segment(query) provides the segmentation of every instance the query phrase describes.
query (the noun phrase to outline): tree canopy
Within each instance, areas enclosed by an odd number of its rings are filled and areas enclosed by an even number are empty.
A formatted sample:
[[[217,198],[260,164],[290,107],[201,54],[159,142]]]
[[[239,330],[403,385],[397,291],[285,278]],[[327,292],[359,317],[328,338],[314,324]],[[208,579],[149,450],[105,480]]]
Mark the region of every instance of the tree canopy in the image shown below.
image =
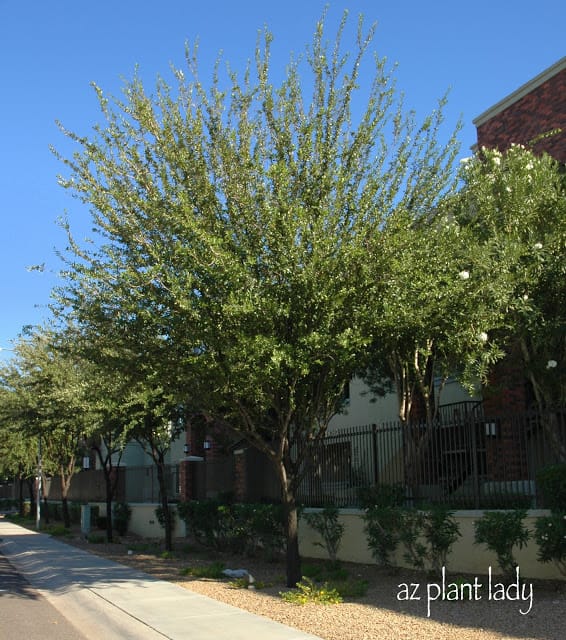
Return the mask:
[[[280,480],[288,517],[288,581],[299,580],[295,495],[306,459],[340,405],[343,387],[358,367],[360,353],[374,339],[375,300],[379,299],[385,283],[379,269],[383,226],[396,211],[410,209],[414,217],[423,218],[453,186],[452,162],[458,149],[454,137],[444,146],[437,139],[442,120],[442,106],[419,124],[411,112],[406,112],[384,59],[374,58],[370,85],[359,106],[353,99],[361,93],[361,66],[370,51],[374,27],[364,33],[361,19],[352,53],[344,53],[345,16],[331,45],[326,42],[324,20],[320,21],[304,57],[290,61],[284,80],[276,87],[270,79],[270,34],[267,30],[241,80],[233,70],[223,77],[218,66],[209,88],[199,79],[196,54],[187,47],[187,70],[174,69],[175,88],[159,78],[156,95],[147,94],[138,76],[125,84],[123,99],[111,98],[95,87],[105,121],[88,137],[64,131],[80,148],[72,158],[62,158],[70,171],[60,182],[91,207],[92,220],[102,239],[90,249],[72,242],[68,287],[60,297],[82,323],[99,325],[109,320],[122,330],[125,342],[132,334],[167,394],[174,389],[181,402],[223,419],[271,458]],[[157,343],[175,375],[168,374],[162,358],[152,359],[151,350]]]

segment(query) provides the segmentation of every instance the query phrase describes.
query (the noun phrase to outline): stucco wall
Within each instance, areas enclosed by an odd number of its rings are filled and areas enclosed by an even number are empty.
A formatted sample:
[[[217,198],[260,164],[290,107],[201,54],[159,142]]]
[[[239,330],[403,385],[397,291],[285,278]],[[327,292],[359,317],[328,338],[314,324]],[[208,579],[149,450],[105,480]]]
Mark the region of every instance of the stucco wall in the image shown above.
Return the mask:
[[[482,516],[484,511],[477,511],[456,511],[455,517],[460,526],[461,536],[454,545],[447,561],[447,572],[477,575],[487,575],[490,567],[494,576],[500,573],[495,554],[491,553],[482,546],[474,544],[474,522]],[[343,561],[367,564],[376,564],[367,545],[367,539],[364,530],[363,511],[355,509],[341,509],[339,519],[346,527],[338,555],[339,559]],[[525,578],[566,580],[552,563],[543,564],[537,560],[538,545],[532,540],[522,549],[516,550],[515,555],[520,568],[520,575]],[[131,504],[132,514],[129,531],[137,535],[148,538],[163,538],[164,532],[160,526],[155,515],[156,504]],[[314,543],[321,539],[301,517],[299,528],[300,553],[305,558],[317,558],[324,559],[328,557],[325,550]],[[525,521],[527,528],[533,532],[536,517],[549,515],[548,510],[530,510]],[[173,537],[182,538],[186,536],[186,528],[184,522],[177,519]],[[401,544],[395,556],[395,562],[398,566],[411,568],[403,558],[403,550]],[[105,505],[101,503],[92,503],[99,504],[101,513],[105,513]],[[316,509],[306,509],[305,513],[320,511]]]
[[[147,538],[160,538],[164,537],[164,530],[160,525],[155,514],[155,510],[158,505],[151,503],[129,503],[132,511],[130,522],[128,527],[128,531],[134,534]],[[173,537],[185,537],[186,534],[184,522],[177,517],[173,533]],[[92,506],[99,506],[101,515],[106,514],[106,507],[105,503],[88,503]]]
[[[455,517],[460,526],[461,536],[454,545],[447,562],[447,571],[467,573],[475,575],[487,575],[491,565],[493,574],[500,573],[495,554],[491,553],[482,546],[474,545],[474,522],[482,516],[483,511],[456,511]],[[340,511],[340,521],[346,526],[338,556],[340,560],[362,563],[375,563],[367,544],[367,540],[364,530],[363,511],[344,509]],[[515,556],[519,565],[521,576],[533,579],[565,579],[552,563],[543,564],[536,559],[538,547],[532,539],[527,546],[516,552]],[[326,550],[314,544],[320,538],[307,524],[303,517],[300,523],[300,552],[304,557],[327,558]],[[530,510],[525,525],[533,532],[535,518],[550,514],[545,510]],[[403,550],[399,548],[396,554],[396,562],[399,566],[411,568],[402,558]],[[306,513],[317,510],[307,508]]]

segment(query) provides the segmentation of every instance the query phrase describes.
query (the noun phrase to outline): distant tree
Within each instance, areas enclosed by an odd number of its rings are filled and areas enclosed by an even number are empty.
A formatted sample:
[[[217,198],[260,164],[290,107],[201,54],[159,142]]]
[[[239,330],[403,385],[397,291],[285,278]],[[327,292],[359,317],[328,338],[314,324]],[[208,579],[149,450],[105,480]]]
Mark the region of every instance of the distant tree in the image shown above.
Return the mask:
[[[359,366],[360,356],[377,335],[373,302],[381,297],[384,284],[381,249],[383,224],[400,208],[411,207],[425,216],[451,188],[453,159],[457,151],[454,135],[446,145],[437,144],[443,105],[418,125],[413,113],[406,114],[384,60],[376,58],[373,69],[368,68],[369,89],[359,113],[353,101],[364,80],[362,69],[375,29],[364,34],[361,18],[352,55],[342,53],[345,16],[330,47],[324,42],[324,20],[320,21],[305,59],[292,60],[279,87],[270,82],[270,32],[257,46],[254,72],[248,67],[241,81],[232,70],[224,87],[217,68],[209,91],[198,78],[196,55],[186,51],[190,81],[177,69],[174,91],[160,78],[155,96],[149,97],[138,77],[124,86],[124,101],[109,99],[96,87],[105,121],[90,138],[64,131],[80,148],[74,156],[64,160],[71,174],[60,182],[91,207],[92,219],[103,240],[89,248],[78,245],[72,238],[67,288],[60,298],[78,314],[96,297],[101,314],[85,314],[87,323],[114,317],[117,327],[131,327],[143,354],[150,398],[160,386],[165,396],[225,422],[270,458],[280,481],[287,525],[287,583],[293,586],[301,577],[298,548],[296,496],[306,464],[341,404],[343,387]],[[160,429],[166,424],[167,414],[159,411]]]
[[[86,390],[91,424],[90,444],[96,453],[105,475],[107,514],[110,514],[117,480],[113,459],[119,460],[126,442],[135,440],[155,464],[159,488],[159,498],[165,524],[165,542],[167,550],[172,550],[172,530],[169,506],[169,491],[166,458],[172,444],[184,429],[186,409],[182,401],[186,392],[186,384],[179,366],[185,356],[180,341],[175,339],[174,327],[166,325],[166,319],[158,313],[151,313],[152,301],[137,297],[120,310],[110,298],[99,295],[82,301],[73,311],[64,306],[56,312],[66,311],[66,321],[72,320],[75,333],[71,348],[83,361],[89,376]],[[107,519],[107,537],[111,539],[111,525]],[[60,301],[69,302],[61,292]]]
[[[27,436],[22,424],[14,414],[12,410],[14,399],[10,391],[6,386],[6,379],[7,365],[3,365],[0,369],[0,476],[17,481],[18,485],[19,514],[24,516],[24,487],[27,482],[32,505],[34,507],[34,485],[38,469],[37,462],[37,437]]]
[[[70,514],[68,506],[68,495],[85,435],[88,431],[88,424],[84,419],[85,408],[81,372],[77,362],[64,357],[58,349],[58,341],[64,339],[63,335],[46,329],[39,329],[22,338],[15,346],[15,355],[5,370],[2,381],[7,402],[5,406],[5,419],[10,420],[21,427],[23,439],[32,437],[41,439],[42,465],[45,472],[59,476],[61,483],[63,516],[65,527],[71,527]]]
[[[106,535],[108,543],[113,541],[112,508],[118,486],[120,461],[125,447],[127,434],[126,425],[126,416],[123,410],[123,405],[125,393],[125,380],[117,371],[110,374],[97,364],[84,362],[84,366],[90,369],[88,386],[85,390],[89,411],[90,433],[87,444],[90,450],[94,452],[105,479],[106,521]]]

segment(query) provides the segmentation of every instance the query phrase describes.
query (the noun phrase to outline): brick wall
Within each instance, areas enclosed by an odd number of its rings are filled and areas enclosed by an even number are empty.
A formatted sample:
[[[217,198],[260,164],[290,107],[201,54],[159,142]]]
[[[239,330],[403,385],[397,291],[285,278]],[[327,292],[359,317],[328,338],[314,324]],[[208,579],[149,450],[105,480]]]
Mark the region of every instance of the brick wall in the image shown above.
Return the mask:
[[[561,162],[566,163],[566,69],[562,69],[555,75],[486,121],[477,126],[478,146],[495,147],[504,152],[512,143],[527,144],[538,136],[554,129],[561,128],[561,133],[542,140],[533,148],[537,152],[547,152]]]
[[[478,147],[497,148],[503,152],[512,144],[526,144],[543,134],[556,129],[563,129],[560,133],[542,139],[533,147],[536,152],[547,152],[561,162],[566,163],[566,57],[531,81],[533,89],[529,90],[529,83],[507,98],[503,100],[500,106],[496,105],[476,119]],[[491,375],[490,386],[484,394],[484,409],[487,415],[525,411],[529,402],[526,380],[522,374],[521,358],[519,353],[509,353],[505,360],[493,368]]]

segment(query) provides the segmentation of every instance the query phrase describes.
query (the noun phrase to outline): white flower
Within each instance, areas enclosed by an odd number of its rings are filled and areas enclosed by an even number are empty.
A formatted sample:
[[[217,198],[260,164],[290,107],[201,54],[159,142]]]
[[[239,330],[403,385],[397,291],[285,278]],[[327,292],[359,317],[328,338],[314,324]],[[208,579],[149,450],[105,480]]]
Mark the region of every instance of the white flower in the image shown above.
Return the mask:
[[[465,270],[462,270],[458,275],[462,280],[466,280],[469,279],[470,275],[469,271]]]
[[[508,186],[507,185],[506,190],[509,194],[510,192],[511,194],[512,190],[510,186]]]
[[[556,368],[557,366],[557,361],[556,361],[552,359],[548,361],[546,367],[548,369]]]
[[[534,244],[534,248],[538,250],[542,249],[543,246],[541,242],[538,242]]]
[[[528,170],[532,170],[534,167],[534,165],[530,162],[528,163],[527,164],[525,168]]]
[[[524,301],[527,301],[529,298],[528,294],[525,293],[522,297]]]
[[[485,332],[480,332],[479,336],[478,334],[478,339],[482,342],[487,342],[488,338],[488,334]]]
[[[494,164],[498,166],[501,164],[501,159],[499,157],[495,156],[493,159]]]
[[[465,165],[471,162],[472,158],[470,157],[465,157],[459,160],[459,162],[460,164]]]

